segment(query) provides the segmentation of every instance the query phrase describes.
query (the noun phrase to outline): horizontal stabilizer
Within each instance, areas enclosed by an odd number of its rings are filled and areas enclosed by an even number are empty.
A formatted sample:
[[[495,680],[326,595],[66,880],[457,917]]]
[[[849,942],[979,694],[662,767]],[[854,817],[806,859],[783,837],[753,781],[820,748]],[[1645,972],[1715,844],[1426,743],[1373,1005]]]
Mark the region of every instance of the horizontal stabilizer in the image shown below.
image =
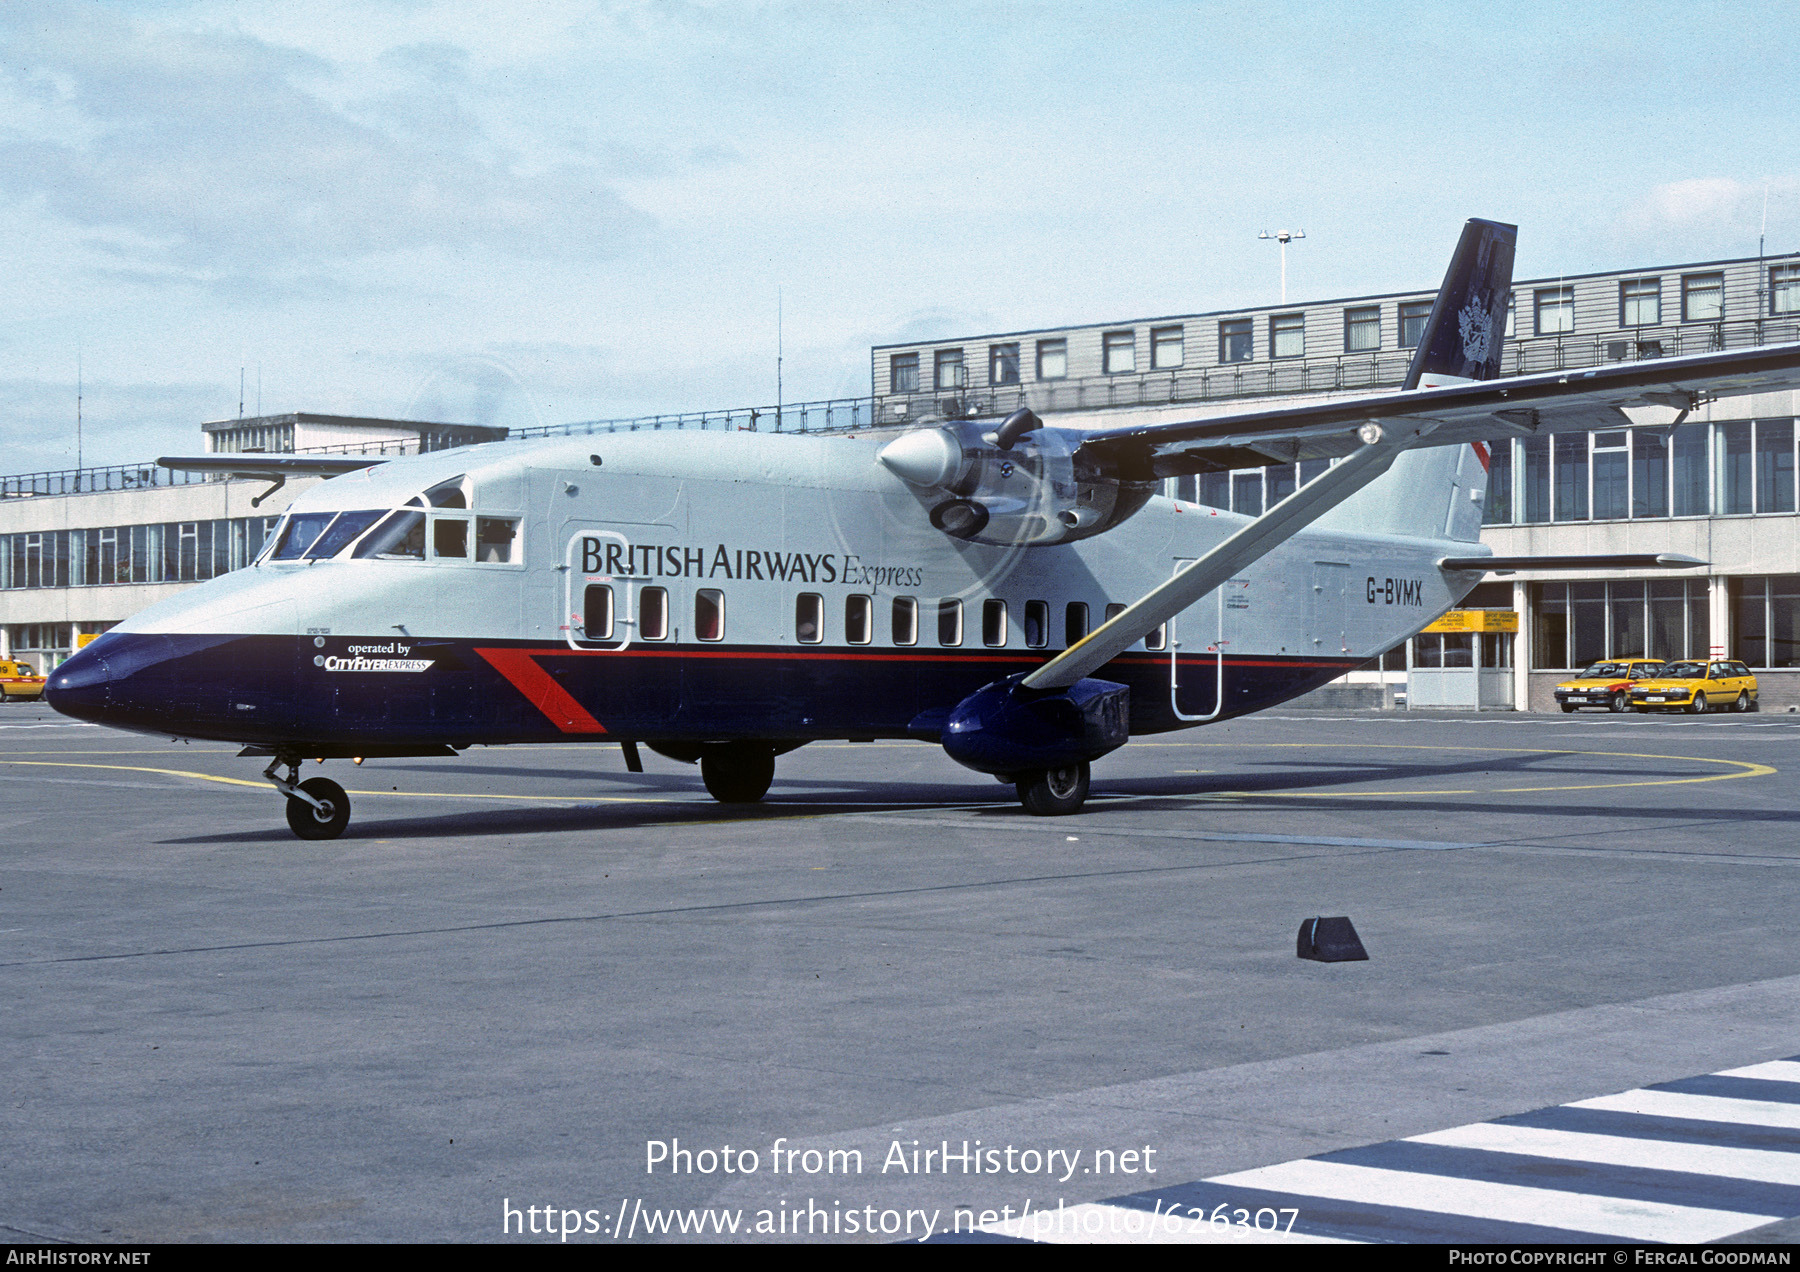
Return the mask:
[[[1442,570],[1506,573],[1522,570],[1614,570],[1664,568],[1690,569],[1707,566],[1707,561],[1680,553],[1628,554],[1446,557],[1437,562]]]
[[[237,477],[273,479],[304,476],[336,476],[389,461],[387,456],[306,456],[239,453],[190,457],[162,457],[157,460],[159,466],[176,471],[228,474]]]

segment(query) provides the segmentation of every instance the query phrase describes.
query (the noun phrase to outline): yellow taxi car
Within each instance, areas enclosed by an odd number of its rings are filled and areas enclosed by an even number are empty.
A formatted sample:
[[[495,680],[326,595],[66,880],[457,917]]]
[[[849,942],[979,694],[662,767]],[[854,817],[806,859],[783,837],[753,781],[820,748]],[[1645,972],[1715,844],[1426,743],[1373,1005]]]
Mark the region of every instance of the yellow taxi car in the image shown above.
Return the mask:
[[[1633,684],[1659,674],[1665,664],[1661,659],[1635,658],[1599,661],[1589,666],[1575,678],[1557,685],[1553,695],[1564,713],[1570,713],[1584,706],[1603,707],[1615,712],[1623,712],[1630,708],[1630,690]]]
[[[35,675],[33,666],[27,662],[0,659],[0,702],[41,697],[47,677]]]
[[[1669,664],[1658,672],[1654,679],[1633,684],[1630,690],[1631,705],[1638,713],[1659,710],[1685,710],[1698,715],[1712,709],[1729,709],[1741,712],[1751,710],[1756,701],[1758,690],[1756,677],[1743,662],[1729,659],[1714,659],[1709,661],[1686,661]]]

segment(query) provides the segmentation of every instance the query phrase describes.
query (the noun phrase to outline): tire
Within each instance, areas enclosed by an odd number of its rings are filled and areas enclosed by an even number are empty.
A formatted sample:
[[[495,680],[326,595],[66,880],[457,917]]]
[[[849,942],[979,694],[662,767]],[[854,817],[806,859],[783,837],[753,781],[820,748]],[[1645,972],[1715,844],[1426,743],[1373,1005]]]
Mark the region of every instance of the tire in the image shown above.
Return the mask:
[[[1734,703],[1732,708],[1735,712],[1744,713],[1750,710],[1750,700],[1747,691],[1741,691]]]
[[[1048,771],[1038,771],[1021,776],[1015,786],[1025,811],[1038,816],[1062,816],[1078,812],[1086,801],[1090,785],[1090,764],[1082,761],[1078,766]]]
[[[707,790],[719,802],[729,804],[752,803],[760,801],[768,790],[774,776],[775,756],[769,745],[754,743],[730,743],[706,747],[700,758],[701,775]]]
[[[1633,708],[1637,714],[1648,714],[1650,710],[1647,706],[1636,706]]]
[[[1608,702],[1608,709],[1614,713],[1623,713],[1628,709],[1629,703],[1627,695],[1621,691],[1611,695]]]
[[[1572,704],[1564,703],[1560,704],[1562,712],[1566,714],[1573,714],[1578,708]]]
[[[350,819],[350,803],[344,789],[334,781],[320,776],[301,782],[298,789],[318,800],[326,806],[323,811],[299,799],[290,798],[287,802],[287,819],[291,828],[298,837],[309,840],[331,840],[342,834]]]
[[[1706,714],[1709,708],[1707,698],[1704,692],[1696,692],[1687,710],[1692,714]]]

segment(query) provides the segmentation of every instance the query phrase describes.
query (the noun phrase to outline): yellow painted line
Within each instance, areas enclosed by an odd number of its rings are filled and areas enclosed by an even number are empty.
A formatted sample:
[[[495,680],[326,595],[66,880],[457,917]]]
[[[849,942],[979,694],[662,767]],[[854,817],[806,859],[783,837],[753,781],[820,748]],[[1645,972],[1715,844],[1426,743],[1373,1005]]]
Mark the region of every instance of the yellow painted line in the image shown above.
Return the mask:
[[[406,791],[350,790],[347,795],[488,800],[518,802],[559,802],[582,803],[616,802],[635,803],[682,803],[687,801],[642,797],[572,796],[522,796],[455,792],[451,793]],[[117,771],[140,772],[269,790],[273,790],[269,783],[261,780],[249,780],[190,771],[147,766],[16,760],[0,760],[0,764],[28,766],[84,768]]]
[[[1760,763],[1717,758],[1638,753],[1603,752],[1563,748],[1439,746],[1411,744],[1357,744],[1356,750],[1397,749],[1438,752],[1457,751],[1482,753],[1559,755],[1604,758],[1635,758],[1734,766],[1741,771],[1695,777],[1581,784],[1473,789],[1442,789],[1375,791],[1246,791],[1212,792],[1207,794],[1237,798],[1336,798],[1401,797],[1425,795],[1472,795],[1502,793],[1534,793],[1702,783],[1774,775],[1779,770]],[[1268,749],[1346,749],[1342,743],[1192,743],[1183,745],[1239,748],[1260,747]]]

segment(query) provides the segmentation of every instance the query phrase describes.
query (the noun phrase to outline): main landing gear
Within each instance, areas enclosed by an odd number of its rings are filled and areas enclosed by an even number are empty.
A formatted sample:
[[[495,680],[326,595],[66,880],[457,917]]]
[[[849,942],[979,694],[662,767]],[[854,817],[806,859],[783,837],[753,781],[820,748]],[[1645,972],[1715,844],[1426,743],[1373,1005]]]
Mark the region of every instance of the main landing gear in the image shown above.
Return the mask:
[[[299,782],[299,760],[277,756],[264,771],[263,777],[287,798],[287,820],[294,833],[302,839],[315,840],[333,839],[342,834],[350,820],[350,802],[344,789],[337,782],[319,776]],[[284,766],[289,770],[286,779],[277,776],[277,770]]]
[[[1019,799],[1028,813],[1040,816],[1057,816],[1073,814],[1081,809],[1089,792],[1090,782],[1090,763],[1083,761],[1076,765],[1057,769],[1019,774],[1014,782]]]
[[[729,804],[760,802],[771,785],[775,769],[775,750],[767,745],[753,742],[733,742],[708,745],[701,750],[699,761],[703,781],[709,793],[719,802]]]

